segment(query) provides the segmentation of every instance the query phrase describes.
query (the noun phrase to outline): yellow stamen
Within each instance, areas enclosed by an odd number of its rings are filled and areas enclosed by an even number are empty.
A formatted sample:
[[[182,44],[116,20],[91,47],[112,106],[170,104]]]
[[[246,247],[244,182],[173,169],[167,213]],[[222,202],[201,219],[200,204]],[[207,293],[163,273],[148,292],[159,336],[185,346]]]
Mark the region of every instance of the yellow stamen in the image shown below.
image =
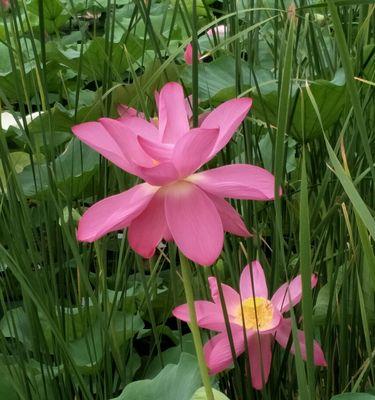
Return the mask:
[[[237,309],[235,321],[240,325],[244,325],[246,329],[259,330],[264,330],[268,329],[271,325],[273,318],[273,307],[272,303],[268,300],[264,298],[258,297],[253,298],[248,298],[242,302],[242,309],[240,305]]]

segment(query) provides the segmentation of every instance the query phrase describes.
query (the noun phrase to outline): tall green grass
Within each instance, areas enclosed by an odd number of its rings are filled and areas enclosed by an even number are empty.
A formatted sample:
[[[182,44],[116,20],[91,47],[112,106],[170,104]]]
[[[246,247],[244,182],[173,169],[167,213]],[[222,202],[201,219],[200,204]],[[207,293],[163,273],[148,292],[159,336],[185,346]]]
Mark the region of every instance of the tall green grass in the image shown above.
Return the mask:
[[[153,91],[168,81],[179,80],[193,96],[194,124],[198,113],[234,96],[253,96],[254,109],[229,145],[211,163],[212,167],[239,161],[259,165],[273,171],[284,192],[274,203],[233,202],[255,235],[247,240],[227,236],[221,260],[211,268],[193,268],[195,298],[208,298],[207,275],[212,274],[237,288],[240,272],[247,261],[258,257],[265,269],[270,291],[301,272],[303,283],[303,301],[292,313],[294,330],[302,326],[307,336],[307,363],[275,346],[269,383],[261,393],[251,389],[246,357],[240,358],[229,372],[220,375],[215,383],[231,399],[317,399],[330,399],[335,393],[367,391],[374,387],[375,306],[374,135],[375,28],[374,5],[364,1],[295,2],[242,0],[238,1],[172,1],[62,2],[49,0],[11,1],[11,11],[0,10],[0,110],[10,112],[17,120],[16,126],[0,132],[0,391],[15,399],[113,399],[132,381],[153,377],[171,359],[166,350],[176,345],[188,352],[185,327],[171,317],[172,307],[184,302],[179,261],[175,248],[160,249],[151,261],[140,259],[127,247],[126,234],[105,236],[94,245],[79,244],[75,237],[76,221],[85,208],[97,200],[130,187],[136,180],[97,156],[73,138],[69,128],[76,123],[114,115],[119,101],[134,106],[151,118],[154,114]],[[220,22],[229,26],[225,38],[214,38],[210,45],[213,62],[197,63],[200,34]],[[329,366],[325,369],[314,368],[312,357],[312,338],[321,342]],[[183,65],[183,49],[192,39],[195,59],[191,68]],[[340,74],[339,96],[327,82]],[[310,290],[310,274],[314,271],[320,278],[316,289]],[[97,41],[93,58],[88,58],[85,46]],[[32,112],[41,113],[28,125],[25,117]],[[82,43],[70,52],[58,47]],[[83,18],[87,10],[101,18]]]

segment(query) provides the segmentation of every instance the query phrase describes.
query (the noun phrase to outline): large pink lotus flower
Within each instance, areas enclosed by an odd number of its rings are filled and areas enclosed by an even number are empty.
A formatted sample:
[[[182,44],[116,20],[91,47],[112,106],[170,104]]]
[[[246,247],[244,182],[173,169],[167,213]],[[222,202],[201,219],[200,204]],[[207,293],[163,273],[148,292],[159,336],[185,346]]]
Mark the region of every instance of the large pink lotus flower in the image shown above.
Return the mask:
[[[227,312],[236,355],[238,356],[245,352],[245,341],[247,341],[252,382],[253,388],[261,390],[269,377],[272,355],[272,346],[275,340],[284,348],[286,348],[291,334],[291,319],[281,316],[300,301],[302,296],[302,284],[300,274],[289,283],[282,284],[269,301],[268,290],[263,269],[258,261],[253,261],[250,268],[248,264],[242,272],[240,279],[240,294],[228,285],[221,284],[222,291]],[[233,363],[230,343],[226,327],[216,278],[209,277],[210,290],[213,302],[202,300],[194,302],[199,327],[221,332],[205,344],[204,349],[206,362],[211,374],[216,374],[226,369]],[[173,315],[179,319],[188,322],[190,321],[187,303],[173,309]],[[314,361],[316,365],[326,366],[324,355],[318,342],[314,341]],[[303,331],[298,330],[298,339],[303,359],[306,359],[306,351],[305,336]],[[317,277],[312,274],[311,283],[313,288],[317,282]],[[293,343],[290,351],[294,354],[295,348]]]
[[[249,111],[252,101],[248,98],[235,99],[227,101],[208,114],[198,128],[190,129],[183,90],[178,83],[168,83],[162,88],[158,98],[158,122],[149,122],[142,118],[128,113],[118,119],[102,118],[95,122],[82,123],[71,128],[77,137],[119,167],[145,181],[124,192],[99,201],[86,211],[79,222],[77,237],[79,241],[92,242],[112,231],[128,228],[128,239],[131,247],[142,256],[148,258],[154,254],[156,247],[161,240],[174,241],[186,257],[202,265],[211,265],[219,256],[223,245],[224,231],[246,237],[249,233],[238,213],[224,198],[259,200],[270,200],[274,198],[274,176],[260,167],[244,164],[235,164],[195,173],[201,166],[215,156],[228,142]]]

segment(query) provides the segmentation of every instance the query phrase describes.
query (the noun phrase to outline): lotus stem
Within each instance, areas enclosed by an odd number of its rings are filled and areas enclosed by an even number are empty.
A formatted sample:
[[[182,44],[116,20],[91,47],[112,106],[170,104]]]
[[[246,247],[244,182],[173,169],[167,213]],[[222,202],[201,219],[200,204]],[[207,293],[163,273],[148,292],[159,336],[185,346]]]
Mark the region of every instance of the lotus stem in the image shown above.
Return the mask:
[[[180,256],[180,260],[183,280],[184,289],[189,311],[190,322],[189,326],[192,334],[195,348],[197,356],[199,366],[201,378],[205,389],[207,400],[214,400],[214,396],[208,371],[204,356],[203,349],[202,341],[199,329],[197,322],[196,314],[194,304],[194,296],[191,281],[191,272],[189,262],[183,254],[179,252]]]

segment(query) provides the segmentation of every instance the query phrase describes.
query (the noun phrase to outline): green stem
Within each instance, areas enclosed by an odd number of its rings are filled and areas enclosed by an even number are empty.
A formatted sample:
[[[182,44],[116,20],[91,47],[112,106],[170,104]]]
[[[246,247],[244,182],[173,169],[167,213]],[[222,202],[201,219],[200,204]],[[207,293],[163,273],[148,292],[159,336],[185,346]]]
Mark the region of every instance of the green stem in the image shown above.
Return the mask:
[[[98,275],[99,287],[99,293],[101,297],[102,304],[104,304],[104,297],[106,286],[106,268],[104,262],[100,244],[97,240],[97,242],[94,242],[94,247],[97,257],[98,267],[99,271]]]
[[[198,360],[199,367],[202,380],[205,389],[207,400],[214,400],[214,397],[213,393],[210,379],[208,374],[208,370],[206,365],[204,357],[202,341],[200,333],[197,322],[195,309],[194,304],[194,298],[192,286],[190,276],[190,267],[189,262],[184,255],[180,251],[180,258],[183,281],[184,288],[189,311],[190,322],[189,326],[192,334],[195,348]]]

